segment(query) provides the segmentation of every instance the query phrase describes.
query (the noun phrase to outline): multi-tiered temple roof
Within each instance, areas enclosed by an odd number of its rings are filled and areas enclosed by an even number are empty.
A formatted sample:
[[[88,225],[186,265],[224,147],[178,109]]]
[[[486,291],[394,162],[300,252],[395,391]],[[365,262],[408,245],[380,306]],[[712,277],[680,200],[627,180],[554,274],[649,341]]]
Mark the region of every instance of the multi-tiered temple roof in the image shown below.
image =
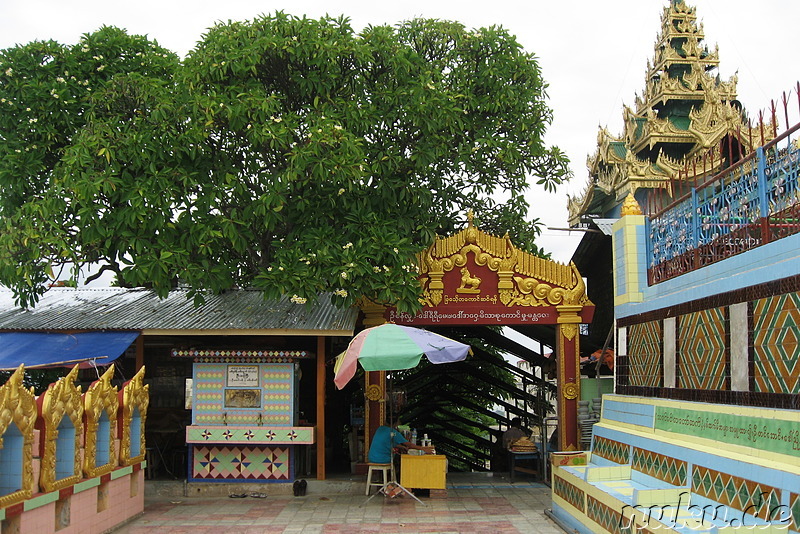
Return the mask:
[[[634,109],[624,107],[624,132],[616,138],[604,127],[599,130],[597,152],[586,160],[591,179],[582,195],[568,200],[570,225],[576,225],[584,215],[608,216],[628,195],[640,189],[663,189],[671,196],[688,168],[697,169],[696,163],[714,149],[718,155],[714,163],[699,167],[709,175],[730,162],[725,160],[725,154],[749,153],[747,124],[736,98],[736,75],[728,81],[722,81],[716,72],[719,62],[718,49],[710,51],[705,44],[702,23],[698,24],[695,9],[680,0],[672,0],[663,12],[661,30],[657,38],[652,62],[648,62],[644,92],[635,99]]]

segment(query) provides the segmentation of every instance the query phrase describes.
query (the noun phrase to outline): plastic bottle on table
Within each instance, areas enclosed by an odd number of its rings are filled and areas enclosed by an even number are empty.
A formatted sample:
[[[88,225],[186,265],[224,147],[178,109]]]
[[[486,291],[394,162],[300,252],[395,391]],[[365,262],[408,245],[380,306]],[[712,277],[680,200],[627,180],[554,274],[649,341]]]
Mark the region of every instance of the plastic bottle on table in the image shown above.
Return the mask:
[[[412,429],[411,436],[411,443],[415,445],[417,444],[417,431],[416,429]]]

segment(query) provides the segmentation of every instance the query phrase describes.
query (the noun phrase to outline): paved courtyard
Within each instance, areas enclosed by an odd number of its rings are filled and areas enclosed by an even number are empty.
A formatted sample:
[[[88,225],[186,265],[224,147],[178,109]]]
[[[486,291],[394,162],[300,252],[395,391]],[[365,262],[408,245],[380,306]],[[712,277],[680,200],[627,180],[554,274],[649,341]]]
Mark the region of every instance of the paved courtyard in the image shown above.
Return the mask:
[[[559,534],[564,532],[544,514],[550,503],[550,489],[543,484],[535,482],[517,482],[512,485],[505,478],[465,474],[449,474],[447,498],[420,497],[424,505],[407,496],[390,499],[379,495],[366,501],[363,482],[310,481],[307,495],[300,497],[284,494],[264,494],[239,498],[198,496],[190,497],[147,496],[145,504],[145,514],[114,532],[122,534],[189,533],[234,533],[238,534],[289,533],[351,534],[366,533],[394,534],[401,533],[460,533],[525,534],[546,533]]]

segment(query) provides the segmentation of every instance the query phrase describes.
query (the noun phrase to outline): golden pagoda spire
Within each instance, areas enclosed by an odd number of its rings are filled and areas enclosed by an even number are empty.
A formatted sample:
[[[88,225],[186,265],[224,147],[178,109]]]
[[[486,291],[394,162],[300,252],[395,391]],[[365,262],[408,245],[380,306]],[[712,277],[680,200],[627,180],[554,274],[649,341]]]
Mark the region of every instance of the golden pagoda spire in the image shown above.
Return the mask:
[[[569,200],[569,223],[576,225],[584,214],[606,215],[639,188],[662,189],[671,195],[673,182],[683,177],[687,162],[703,157],[711,148],[719,150],[725,138],[735,137],[739,144],[746,145],[748,136],[740,134],[748,129],[736,97],[736,75],[727,81],[720,80],[715,72],[719,64],[719,55],[717,47],[712,50],[705,45],[703,27],[697,20],[695,8],[680,0],[673,0],[663,10],[660,29],[655,42],[653,58],[647,62],[644,91],[636,96],[634,107],[623,107],[624,130],[620,136],[613,136],[604,128],[600,128],[596,153],[587,160],[590,177],[586,192]],[[704,169],[712,174],[728,163],[718,156],[715,169]]]

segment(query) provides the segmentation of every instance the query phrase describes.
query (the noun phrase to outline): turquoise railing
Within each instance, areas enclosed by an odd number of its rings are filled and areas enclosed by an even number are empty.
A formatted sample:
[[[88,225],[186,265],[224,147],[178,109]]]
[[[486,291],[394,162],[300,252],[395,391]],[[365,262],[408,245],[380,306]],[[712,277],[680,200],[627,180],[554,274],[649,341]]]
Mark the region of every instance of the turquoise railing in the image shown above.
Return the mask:
[[[648,246],[648,284],[661,282],[792,234],[800,232],[800,189],[799,185],[800,159],[800,123],[698,187],[692,187],[689,192],[662,211],[648,218],[647,224]]]

